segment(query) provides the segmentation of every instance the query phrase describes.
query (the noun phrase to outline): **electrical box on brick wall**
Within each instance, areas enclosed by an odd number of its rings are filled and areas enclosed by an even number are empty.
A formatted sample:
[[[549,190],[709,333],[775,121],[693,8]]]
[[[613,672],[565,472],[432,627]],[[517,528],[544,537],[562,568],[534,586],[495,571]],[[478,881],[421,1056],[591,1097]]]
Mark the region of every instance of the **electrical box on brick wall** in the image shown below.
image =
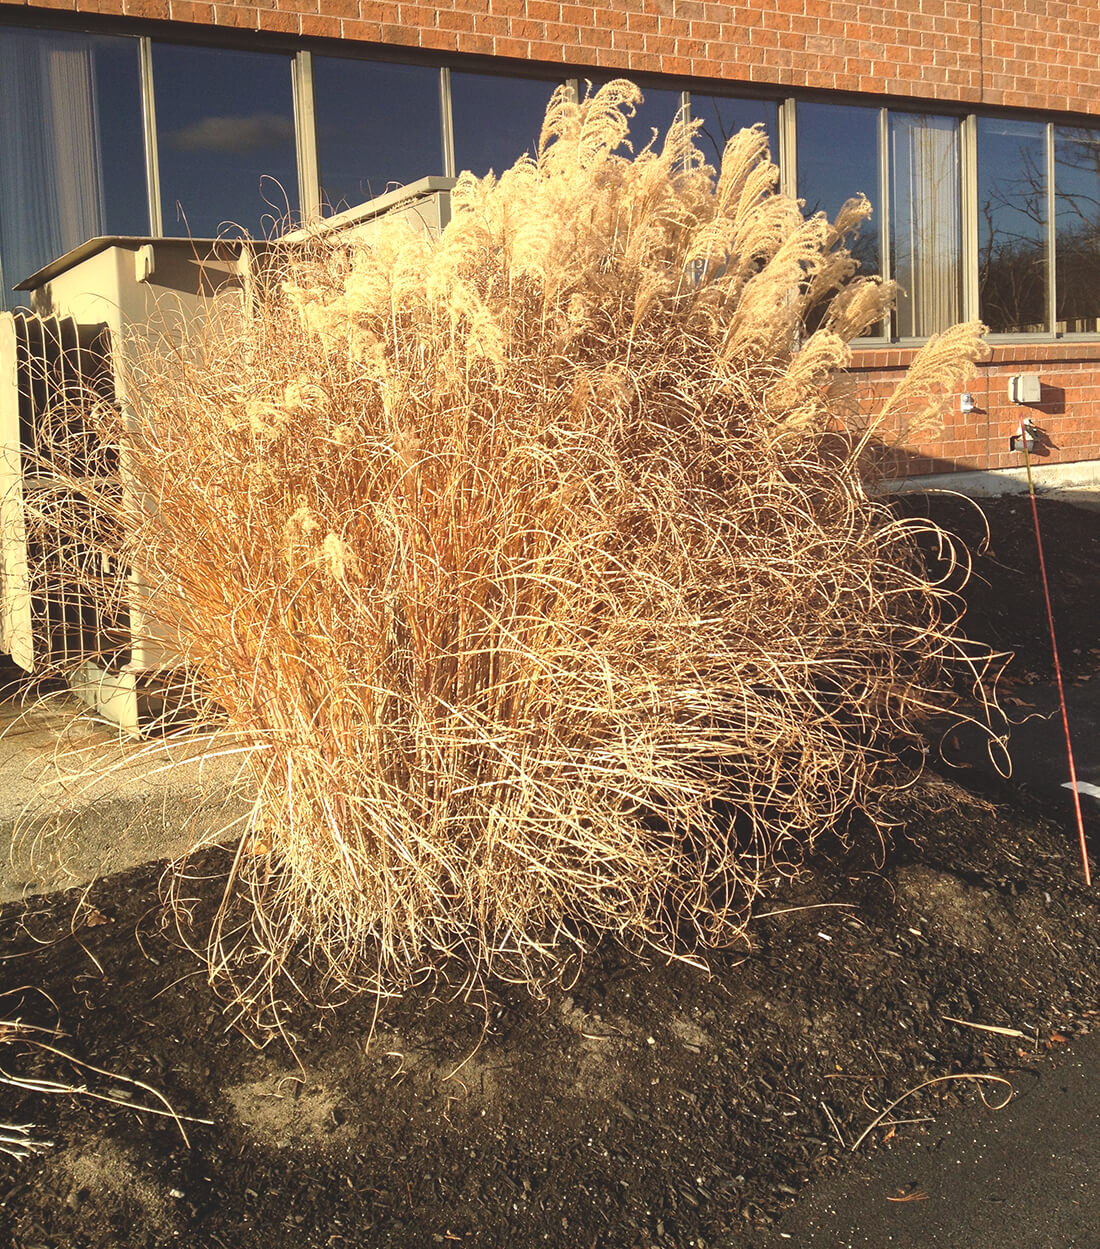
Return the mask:
[[[1040,402],[1041,396],[1041,385],[1039,373],[1022,373],[1009,376],[1009,401],[1019,404],[1036,404]]]

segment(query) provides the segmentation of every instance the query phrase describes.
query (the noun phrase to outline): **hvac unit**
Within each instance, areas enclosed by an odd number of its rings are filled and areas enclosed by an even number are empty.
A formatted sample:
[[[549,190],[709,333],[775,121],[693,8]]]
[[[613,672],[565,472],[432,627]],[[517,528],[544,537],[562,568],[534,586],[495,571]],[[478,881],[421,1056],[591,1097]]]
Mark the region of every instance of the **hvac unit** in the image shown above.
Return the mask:
[[[125,463],[97,434],[94,406],[109,405],[125,419],[130,409],[127,388],[139,343],[176,341],[210,314],[211,301],[244,298],[267,255],[320,238],[347,238],[370,245],[380,217],[402,217],[415,229],[438,233],[449,221],[452,179],[429,177],[269,243],[128,237],[96,238],[50,263],[17,287],[30,293],[31,308],[0,315],[0,647],[27,673],[62,672],[85,702],[135,736],[162,717],[174,670],[172,639],[142,614],[143,588],[137,571],[118,567],[106,553],[112,546],[93,500],[108,491],[128,489]]]
[[[129,367],[138,339],[178,339],[195,319],[207,316],[211,299],[239,298],[254,254],[240,242],[117,238],[95,238],[51,263],[18,286],[30,293],[31,308],[0,314],[0,644],[27,673],[62,672],[83,699],[134,736],[159,700],[164,671],[171,668],[171,653],[138,608],[141,587],[133,570],[117,567],[105,552],[112,546],[97,499],[128,487],[118,451],[100,438],[95,408],[104,405],[127,417]]]
[[[317,237],[351,239],[370,245],[381,219],[405,221],[412,229],[438,235],[451,220],[451,192],[457,180],[440,176],[428,176],[384,194],[286,235],[281,242],[291,244]]]
[[[17,664],[31,673],[51,662],[67,668],[80,663],[87,654],[108,648],[107,634],[117,631],[118,621],[104,618],[95,606],[104,598],[91,590],[100,577],[105,585],[110,573],[94,569],[95,559],[86,537],[94,524],[88,514],[87,499],[61,487],[63,481],[85,480],[108,488],[118,469],[107,449],[97,444],[81,421],[79,403],[112,402],[113,389],[106,365],[107,345],[102,327],[80,326],[72,317],[41,317],[19,310],[0,319],[0,358],[5,366],[0,398],[4,445],[0,462],[0,533],[3,545],[0,639]]]

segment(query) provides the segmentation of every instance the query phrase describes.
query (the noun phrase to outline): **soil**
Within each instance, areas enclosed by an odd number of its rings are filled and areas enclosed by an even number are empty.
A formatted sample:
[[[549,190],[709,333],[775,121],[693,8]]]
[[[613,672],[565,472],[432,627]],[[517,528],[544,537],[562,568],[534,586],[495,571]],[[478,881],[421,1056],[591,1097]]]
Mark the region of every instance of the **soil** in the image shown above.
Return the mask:
[[[619,946],[602,945],[542,1000],[503,984],[475,998],[432,980],[394,1001],[354,1000],[325,1014],[289,1005],[287,1037],[259,1038],[228,1014],[157,902],[161,864],[100,881],[86,893],[47,896],[1,909],[0,1015],[63,1033],[39,1038],[92,1069],[0,1033],[0,1064],[9,1074],[86,1086],[84,1095],[7,1089],[0,1120],[26,1124],[49,1147],[23,1162],[0,1157],[0,1240],[15,1246],[211,1246],[273,1249],[567,1246],[571,1249],[754,1249],[807,1182],[852,1164],[851,1146],[895,1097],[933,1077],[974,1073],[1021,1079],[1070,1038],[1100,1026],[1097,892],[1084,888],[1074,833],[1026,791],[975,774],[931,770],[920,788],[897,802],[898,829],[887,843],[822,846],[799,880],[777,882],[741,946],[712,955],[708,968],[652,961]],[[1008,681],[1026,684],[1051,674],[1027,499],[989,501],[992,550],[978,558],[966,624],[971,635],[1020,652]],[[1089,680],[1100,658],[1095,592],[1100,515],[1044,500],[1039,505],[1068,680]],[[977,1082],[944,1081],[918,1094],[866,1135],[859,1152],[889,1148],[980,1095]],[[971,506],[942,498],[915,503],[973,540],[983,524]],[[192,888],[198,932],[213,888],[197,871]],[[164,1105],[125,1076],[165,1097],[182,1121],[132,1108]]]

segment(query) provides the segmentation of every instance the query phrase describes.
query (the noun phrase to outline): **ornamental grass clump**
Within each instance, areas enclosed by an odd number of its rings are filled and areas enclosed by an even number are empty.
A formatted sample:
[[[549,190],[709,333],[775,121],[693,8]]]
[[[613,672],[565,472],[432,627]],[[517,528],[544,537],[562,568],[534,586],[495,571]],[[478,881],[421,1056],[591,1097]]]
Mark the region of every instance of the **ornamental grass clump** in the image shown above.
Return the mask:
[[[626,138],[639,91],[619,80],[578,104],[562,89],[551,98],[536,157],[482,180],[464,173],[452,195],[452,221],[438,239],[384,221],[371,245],[319,236],[271,263],[242,312],[221,314],[182,348],[155,351],[135,379],[137,413],[122,437],[131,490],[128,557],[150,588],[145,608],[174,638],[178,658],[249,762],[258,793],[213,938],[213,958],[247,997],[304,951],[337,983],[388,988],[457,954],[471,972],[537,980],[604,934],[670,952],[724,944],[740,932],[762,884],[855,810],[872,816],[929,711],[951,706],[944,669],[982,665],[955,637],[948,592],[925,577],[912,526],[867,493],[873,437],[884,419],[930,420],[979,355],[979,325],[958,326],[921,353],[886,414],[860,418],[839,383],[851,340],[883,317],[891,289],[859,275],[844,243],[870,213],[859,196],[831,223],[781,194],[760,128],[735,135],[717,172],[705,166],[685,120],[632,157]]]

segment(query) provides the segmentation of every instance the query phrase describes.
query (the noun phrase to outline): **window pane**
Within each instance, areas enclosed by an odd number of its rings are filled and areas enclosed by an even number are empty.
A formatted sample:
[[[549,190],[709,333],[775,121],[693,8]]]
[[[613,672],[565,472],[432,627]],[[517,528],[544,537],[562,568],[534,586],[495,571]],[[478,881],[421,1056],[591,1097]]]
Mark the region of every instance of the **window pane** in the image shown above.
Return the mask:
[[[313,57],[316,129],[323,204],[335,211],[358,204],[426,176],[443,174],[440,109],[440,72],[437,68],[328,57]]]
[[[1056,319],[1060,333],[1100,332],[1100,132],[1080,127],[1055,127]]]
[[[656,130],[658,138],[655,146],[658,151],[662,148],[665,139],[682,106],[683,91],[642,86],[643,97],[634,117],[630,119],[628,139],[636,156],[650,144]],[[598,75],[591,78],[591,90],[593,94],[604,84],[621,76]],[[579,83],[582,96],[587,88],[588,79]]]
[[[773,101],[706,95],[692,92],[690,96],[691,120],[702,120],[703,124],[696,135],[696,143],[708,163],[718,170],[727,143],[732,136],[741,130],[763,122],[767,133],[772,160],[778,163],[778,105]]]
[[[99,234],[145,234],[149,231],[137,39],[5,28],[0,39],[0,254],[4,307],[27,302],[26,293],[12,291],[12,286],[64,252]]]
[[[1036,122],[983,118],[978,120],[978,246],[980,317],[993,332],[1043,332],[1047,327],[1047,194],[1045,125]]]
[[[153,43],[153,62],[164,233],[173,236],[213,237],[220,233],[268,235],[274,226],[297,211],[297,173],[290,59],[285,55]]]
[[[456,171],[469,170],[482,177],[491,169],[499,175],[525,153],[536,156],[539,136],[548,103],[556,84],[546,80],[451,72],[451,97]]]
[[[796,182],[798,196],[804,201],[806,216],[822,212],[833,221],[846,201],[862,192],[877,211],[851,243],[852,254],[859,260],[862,275],[881,274],[880,222],[877,213],[880,188],[879,149],[879,113],[877,109],[839,105],[799,103],[797,107]]]
[[[942,331],[961,319],[961,216],[958,121],[952,117],[892,112],[889,117],[891,176],[891,230],[893,273],[899,287],[894,321],[898,337],[923,337]]]
[[[630,121],[630,139],[635,156],[646,148],[657,133],[655,149],[659,151],[683,104],[683,93],[679,91],[642,87],[643,99],[637,108],[636,116]]]

